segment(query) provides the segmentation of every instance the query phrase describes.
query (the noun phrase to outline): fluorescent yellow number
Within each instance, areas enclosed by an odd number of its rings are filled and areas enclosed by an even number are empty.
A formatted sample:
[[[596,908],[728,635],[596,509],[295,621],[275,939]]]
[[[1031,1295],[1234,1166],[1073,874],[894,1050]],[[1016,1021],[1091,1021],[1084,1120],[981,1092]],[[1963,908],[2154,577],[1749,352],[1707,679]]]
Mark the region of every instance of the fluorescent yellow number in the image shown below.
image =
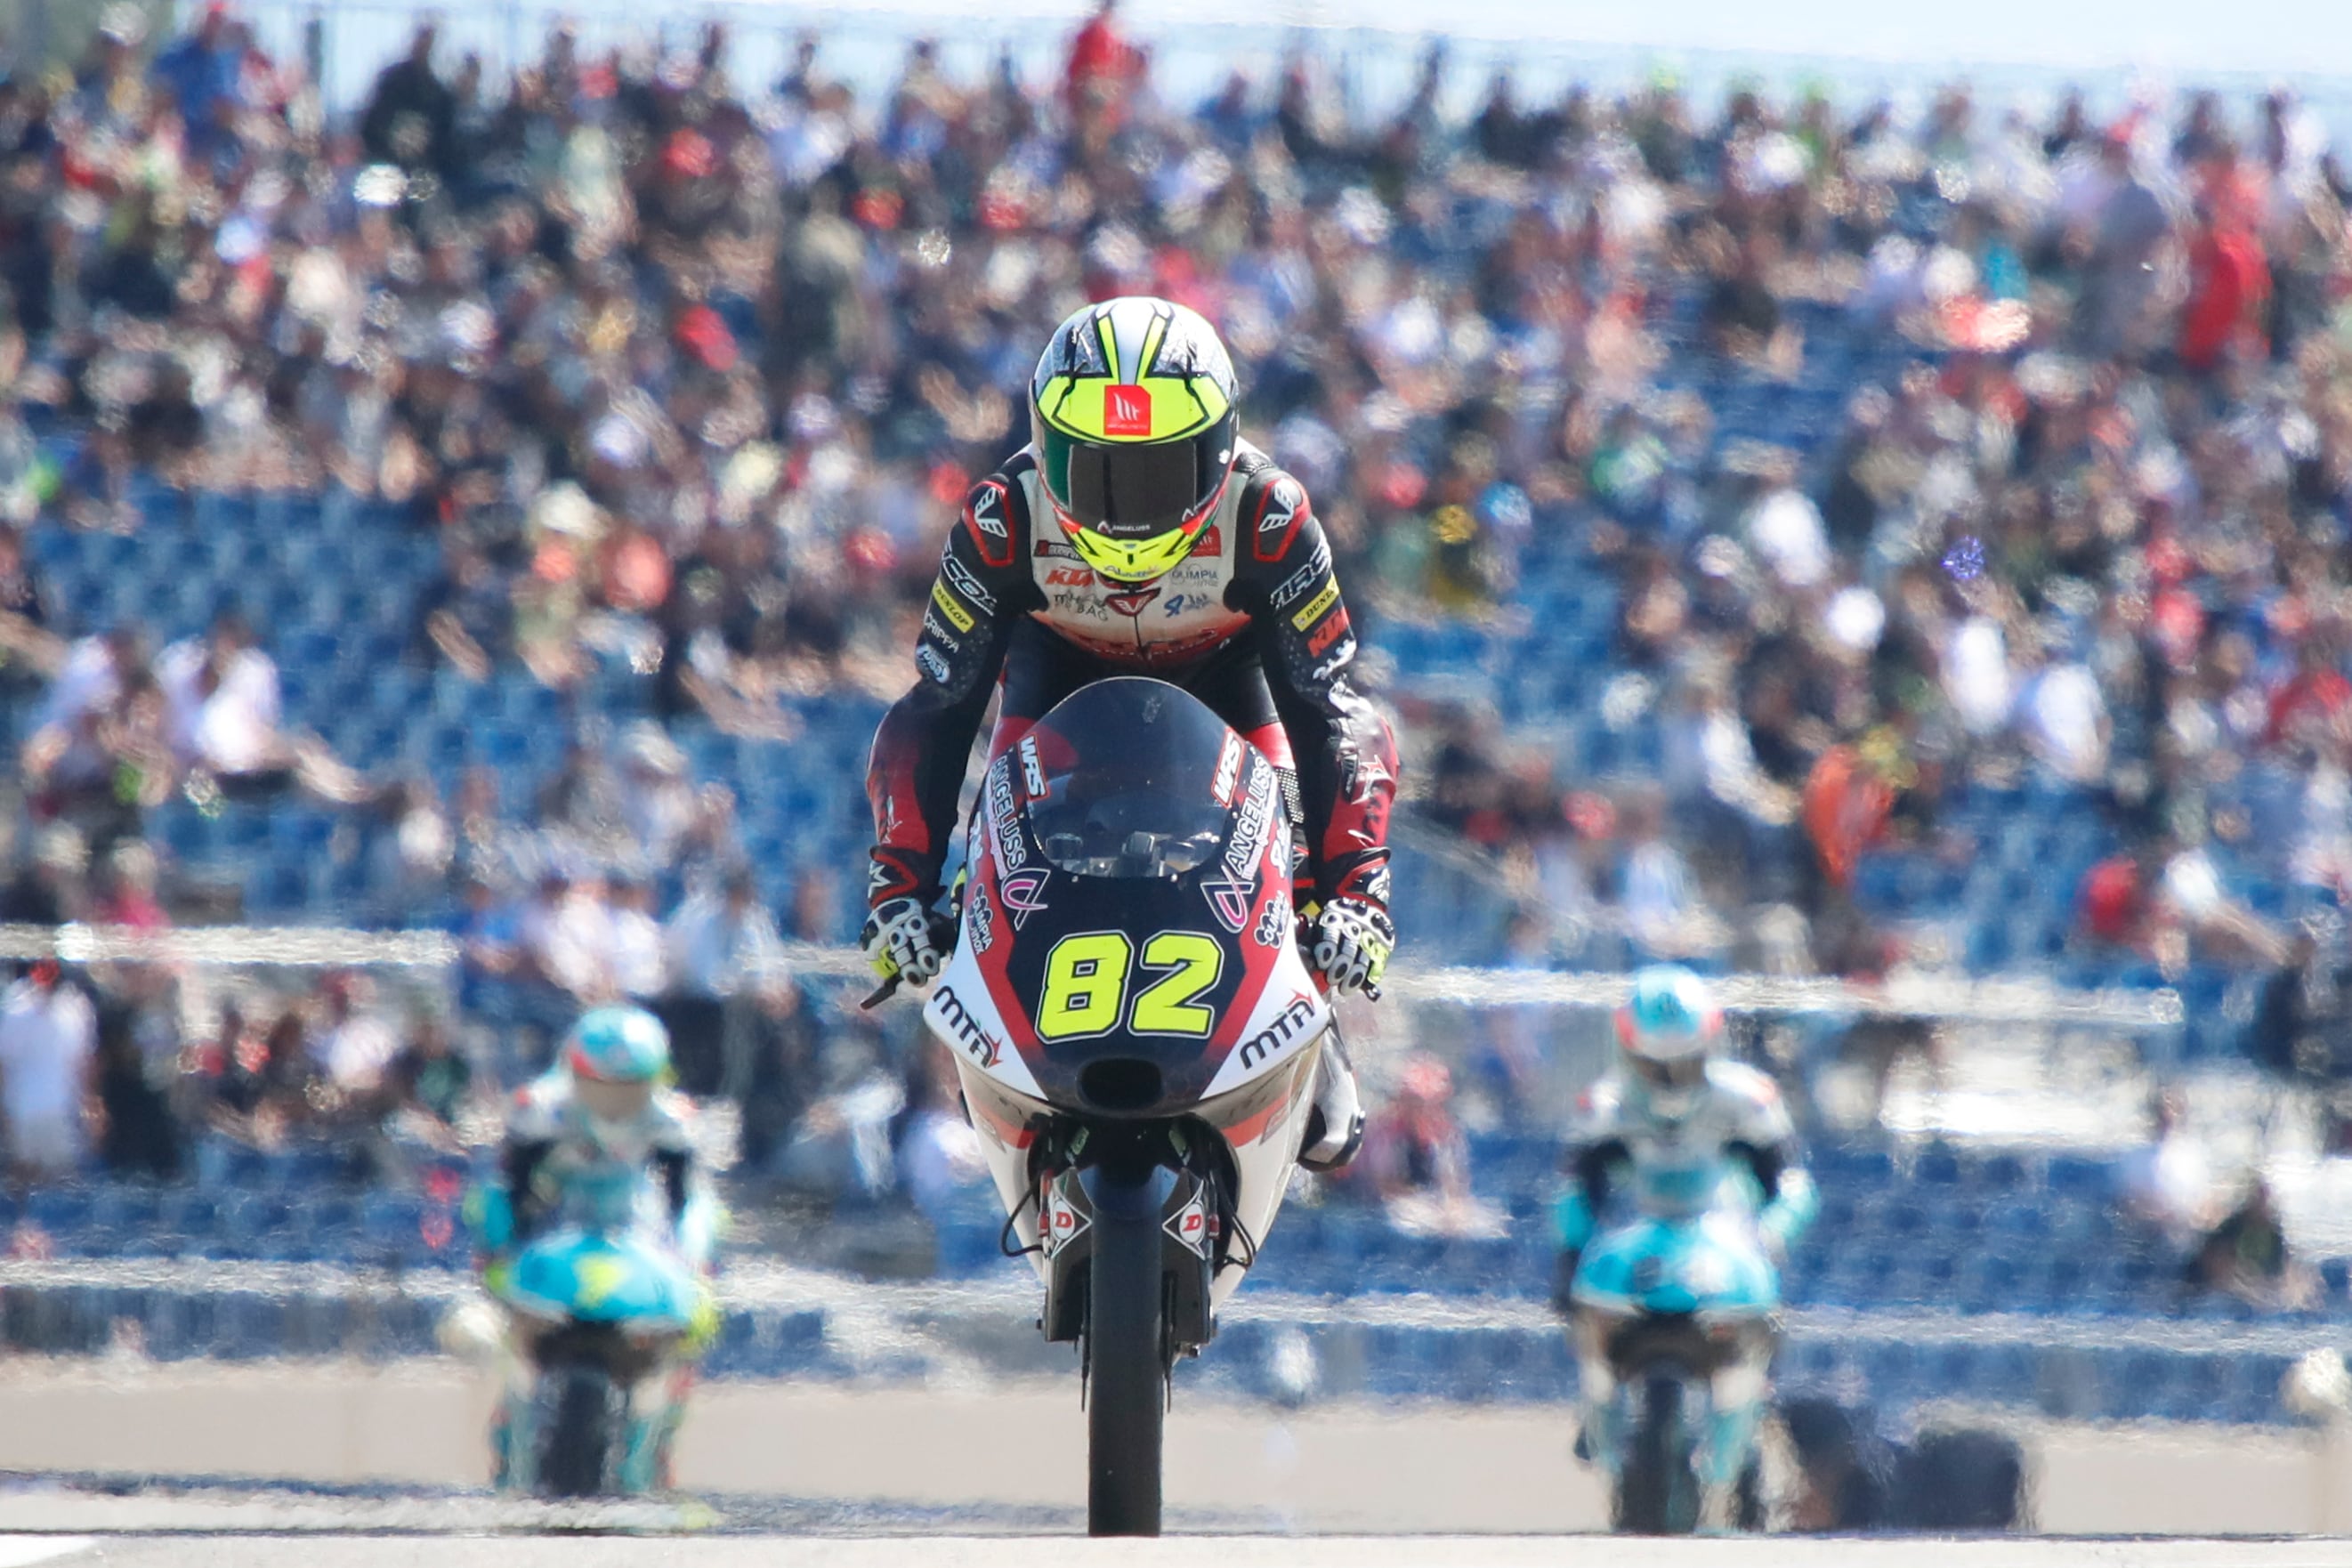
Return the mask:
[[[1059,940],[1047,956],[1044,990],[1036,1021],[1038,1036],[1048,1041],[1103,1035],[1115,1026],[1121,1011],[1131,953],[1129,939],[1118,932],[1075,933]]]
[[[1136,996],[1130,1027],[1137,1033],[1205,1037],[1214,1026],[1215,1009],[1192,1000],[1215,986],[1221,973],[1223,950],[1213,939],[1197,932],[1162,931],[1146,941],[1141,960],[1145,969],[1173,971]]]

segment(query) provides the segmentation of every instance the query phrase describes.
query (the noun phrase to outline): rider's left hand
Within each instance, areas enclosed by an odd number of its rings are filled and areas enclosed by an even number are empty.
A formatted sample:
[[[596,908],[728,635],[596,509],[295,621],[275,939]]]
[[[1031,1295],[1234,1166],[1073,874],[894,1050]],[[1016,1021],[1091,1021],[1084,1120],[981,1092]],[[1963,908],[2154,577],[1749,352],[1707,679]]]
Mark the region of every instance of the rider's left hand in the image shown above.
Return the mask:
[[[1341,894],[1332,899],[1319,912],[1309,955],[1314,964],[1324,973],[1334,990],[1377,987],[1394,948],[1397,931],[1387,911],[1372,900],[1352,894]]]

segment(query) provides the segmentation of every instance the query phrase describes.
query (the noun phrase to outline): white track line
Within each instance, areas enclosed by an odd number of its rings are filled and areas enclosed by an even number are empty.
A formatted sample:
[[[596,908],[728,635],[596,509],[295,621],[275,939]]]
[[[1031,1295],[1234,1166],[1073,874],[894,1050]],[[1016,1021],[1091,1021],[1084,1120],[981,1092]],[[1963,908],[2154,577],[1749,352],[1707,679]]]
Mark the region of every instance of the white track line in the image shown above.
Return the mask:
[[[93,1544],[92,1538],[85,1536],[0,1535],[0,1568],[24,1568],[82,1552]]]

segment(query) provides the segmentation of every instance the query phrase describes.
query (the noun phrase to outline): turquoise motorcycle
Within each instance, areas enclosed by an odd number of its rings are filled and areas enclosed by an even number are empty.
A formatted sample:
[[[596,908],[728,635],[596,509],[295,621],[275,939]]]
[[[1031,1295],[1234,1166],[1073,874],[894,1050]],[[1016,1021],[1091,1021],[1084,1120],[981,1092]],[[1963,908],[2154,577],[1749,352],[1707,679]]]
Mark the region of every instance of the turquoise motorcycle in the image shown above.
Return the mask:
[[[613,1170],[572,1181],[553,1225],[488,1269],[483,1283],[508,1313],[506,1390],[492,1438],[499,1489],[570,1498],[642,1494],[666,1485],[670,1445],[682,1416],[694,1361],[716,1329],[717,1310],[704,1276],[714,1248],[718,1213],[708,1194],[694,1194],[674,1234],[654,1184],[642,1171]],[[511,1226],[502,1190],[488,1189],[482,1205],[481,1239],[493,1255],[504,1253]]]
[[[1763,1525],[1755,1436],[1769,1393],[1780,1299],[1779,1274],[1749,1215],[1723,1208],[1688,1217],[1644,1217],[1601,1234],[1583,1253],[1570,1291],[1581,1363],[1608,1368],[1614,1388],[1595,1391],[1598,1420],[1590,1417],[1579,1448],[1612,1477],[1612,1527],[1625,1533],[1677,1534],[1705,1527],[1757,1530]]]

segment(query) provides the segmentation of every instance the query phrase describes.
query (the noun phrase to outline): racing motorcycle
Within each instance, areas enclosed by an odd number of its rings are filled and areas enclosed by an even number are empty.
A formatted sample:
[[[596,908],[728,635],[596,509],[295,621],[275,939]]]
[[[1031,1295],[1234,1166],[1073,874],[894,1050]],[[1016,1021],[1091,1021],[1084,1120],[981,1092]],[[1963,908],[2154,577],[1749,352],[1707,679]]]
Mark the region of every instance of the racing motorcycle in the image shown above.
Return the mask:
[[[642,1494],[666,1484],[669,1444],[681,1419],[695,1352],[715,1327],[715,1309],[702,1278],[712,1250],[716,1209],[708,1193],[696,1194],[672,1236],[655,1184],[643,1171],[599,1172],[569,1186],[555,1225],[490,1271],[484,1282],[508,1316],[502,1341],[507,1394],[493,1439],[498,1488],[566,1499]],[[502,1247],[495,1218],[483,1227],[485,1242]]]
[[[1089,1436],[1088,1525],[1091,1535],[1157,1535],[1161,1525],[1161,1438],[1173,1363],[1214,1338],[1217,1307],[1238,1287],[1276,1217],[1307,1127],[1317,1065],[1333,1016],[1319,984],[1299,955],[1292,901],[1292,835],[1275,767],[1193,696],[1150,678],[1114,678],[1079,689],[989,765],[974,808],[958,942],[924,1008],[925,1024],[953,1054],[970,1114],[1006,1211],[1006,1247],[1030,1256],[1044,1285],[1045,1339],[1078,1345]]]
[[[1597,1237],[1580,1261],[1571,1289],[1576,1332],[1601,1351],[1615,1379],[1615,1401],[1598,1431],[1587,1429],[1579,1447],[1612,1477],[1612,1527],[1622,1533],[1684,1534],[1704,1526],[1757,1530],[1763,1524],[1756,1437],[1778,1342],[1779,1274],[1745,1214],[1721,1208],[1688,1217],[1642,1218]],[[1719,1518],[1706,1518],[1711,1492]]]

